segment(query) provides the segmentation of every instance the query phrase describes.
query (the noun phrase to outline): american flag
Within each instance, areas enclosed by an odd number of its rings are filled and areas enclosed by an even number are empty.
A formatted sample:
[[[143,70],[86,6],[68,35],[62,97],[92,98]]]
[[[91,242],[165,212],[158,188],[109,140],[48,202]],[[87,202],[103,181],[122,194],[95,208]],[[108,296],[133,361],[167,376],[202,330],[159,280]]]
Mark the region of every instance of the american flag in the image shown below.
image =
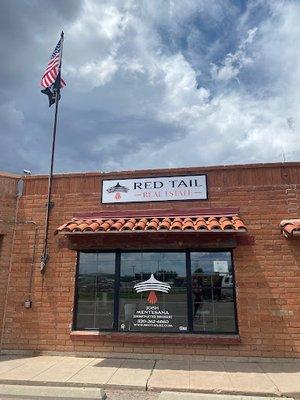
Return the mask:
[[[49,61],[46,69],[42,77],[41,82],[41,86],[45,88],[49,88],[50,86],[54,84],[58,76],[61,60],[61,55],[62,41],[63,37],[62,37],[57,44],[53,52]],[[60,82],[60,86],[61,88],[67,85],[65,82],[61,77]]]

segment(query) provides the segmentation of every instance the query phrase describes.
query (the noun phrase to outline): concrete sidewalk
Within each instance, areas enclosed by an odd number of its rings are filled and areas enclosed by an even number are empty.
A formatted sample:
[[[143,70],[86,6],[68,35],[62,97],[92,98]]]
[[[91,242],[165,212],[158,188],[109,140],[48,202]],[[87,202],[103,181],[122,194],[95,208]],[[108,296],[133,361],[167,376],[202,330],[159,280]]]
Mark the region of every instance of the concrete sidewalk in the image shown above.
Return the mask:
[[[257,396],[278,396],[291,397],[300,399],[300,361],[272,362],[197,361],[187,360],[183,361],[165,360],[148,360],[97,358],[86,358],[44,355],[33,357],[11,356],[0,356],[0,384],[13,384],[51,386],[91,387],[112,388],[127,388],[139,390],[168,391],[187,391],[192,392],[233,394]]]

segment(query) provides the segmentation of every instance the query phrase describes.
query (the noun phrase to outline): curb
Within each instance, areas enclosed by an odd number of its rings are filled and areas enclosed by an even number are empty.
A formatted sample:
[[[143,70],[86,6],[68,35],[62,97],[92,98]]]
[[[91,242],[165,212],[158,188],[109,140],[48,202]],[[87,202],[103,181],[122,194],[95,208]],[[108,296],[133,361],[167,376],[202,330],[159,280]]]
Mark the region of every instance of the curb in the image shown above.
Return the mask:
[[[255,400],[277,400],[278,398],[273,396],[269,397],[255,396],[248,397],[250,396],[235,395],[211,394],[197,393],[199,394],[193,393],[184,393],[184,400],[250,400],[248,399]],[[159,396],[158,400],[183,400],[183,393],[177,392],[173,392],[163,391]],[[291,398],[285,398],[285,400],[294,400]]]
[[[46,381],[14,380],[10,380],[0,379],[0,388],[2,385],[9,386],[14,386],[12,385],[21,386],[41,387],[74,388],[78,388],[111,389],[130,390],[147,391],[146,385],[142,385],[110,384],[109,383],[103,384],[80,382],[66,382]],[[165,388],[165,390],[173,390],[171,389]],[[158,390],[159,392],[162,390]]]
[[[15,384],[0,384],[0,395],[11,396],[25,396],[30,398],[35,397],[55,398],[70,399],[85,399],[104,400],[107,398],[105,393],[103,389],[99,388],[84,388],[74,387],[42,386],[38,386]]]
[[[11,387],[13,386],[26,388],[27,387],[35,388],[37,391],[41,388],[55,388],[60,390],[65,388],[66,390],[77,389],[84,389],[99,390],[105,395],[104,389],[111,390],[122,390],[152,392],[167,393],[171,393],[175,396],[181,395],[179,396],[193,395],[191,394],[200,396],[199,399],[204,400],[204,396],[209,400],[229,400],[229,398],[239,400],[256,400],[277,399],[284,398],[284,400],[289,400],[300,399],[300,392],[292,392],[288,393],[280,392],[254,392],[234,390],[230,391],[222,390],[207,390],[192,389],[165,387],[159,387],[148,385],[141,385],[111,384],[107,383],[103,384],[78,382],[58,382],[52,381],[8,380],[0,379],[0,394],[5,395],[1,391],[1,387]],[[97,399],[104,399],[107,397],[97,397]],[[178,398],[180,397],[174,397],[174,400]]]
[[[243,400],[253,400],[264,399],[264,400],[269,398],[277,400],[284,397],[284,400],[290,399],[286,395],[282,393],[266,392],[249,392],[240,390],[231,390],[233,391],[218,389],[216,390],[212,389],[208,389],[202,390],[190,388],[184,388],[158,387],[148,387],[147,391],[152,392],[171,393],[175,395],[191,394],[201,396],[205,396],[210,399],[213,399],[215,395],[215,400],[220,399],[224,396],[224,400],[226,400],[226,397],[231,398],[235,398]]]

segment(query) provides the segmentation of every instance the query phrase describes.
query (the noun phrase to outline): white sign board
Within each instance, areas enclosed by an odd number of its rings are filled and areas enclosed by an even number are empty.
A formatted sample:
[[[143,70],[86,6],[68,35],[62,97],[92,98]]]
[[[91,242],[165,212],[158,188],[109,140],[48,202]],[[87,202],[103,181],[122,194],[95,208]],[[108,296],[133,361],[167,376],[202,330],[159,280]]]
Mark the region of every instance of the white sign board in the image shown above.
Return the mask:
[[[117,203],[140,202],[166,201],[183,200],[207,200],[207,192],[206,175],[190,175],[188,176],[156,177],[146,178],[125,179],[111,180],[103,180],[102,185],[102,203]]]
[[[228,262],[226,261],[214,261],[213,265],[214,267],[214,272],[224,273],[228,273],[229,269],[228,266]]]

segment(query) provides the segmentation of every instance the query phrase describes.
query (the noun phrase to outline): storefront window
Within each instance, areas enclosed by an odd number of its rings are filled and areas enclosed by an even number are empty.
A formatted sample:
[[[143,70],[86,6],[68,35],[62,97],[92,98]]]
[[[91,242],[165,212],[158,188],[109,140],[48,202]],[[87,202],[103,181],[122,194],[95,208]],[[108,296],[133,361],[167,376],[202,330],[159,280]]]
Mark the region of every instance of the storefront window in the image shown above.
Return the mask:
[[[235,314],[234,293],[231,257],[231,253],[227,252],[191,252],[191,259],[192,288],[193,310],[193,328],[195,332],[236,332]]]
[[[80,253],[79,262],[79,267],[77,281],[77,308],[76,329],[112,329],[114,320],[114,296],[115,274],[115,253]]]
[[[158,331],[167,332],[177,332],[181,330],[187,331],[187,298],[186,275],[186,264],[185,253],[149,252],[147,253],[122,253],[121,258],[120,291],[119,297],[120,301],[119,312],[119,330],[124,331],[139,331],[154,332]]]
[[[237,330],[235,314],[235,301],[233,271],[230,252],[215,251],[211,252],[164,251],[146,252],[119,252],[79,253],[79,261],[77,283],[77,309],[75,321],[75,329],[117,330],[123,332],[166,332],[227,333],[235,333]]]

